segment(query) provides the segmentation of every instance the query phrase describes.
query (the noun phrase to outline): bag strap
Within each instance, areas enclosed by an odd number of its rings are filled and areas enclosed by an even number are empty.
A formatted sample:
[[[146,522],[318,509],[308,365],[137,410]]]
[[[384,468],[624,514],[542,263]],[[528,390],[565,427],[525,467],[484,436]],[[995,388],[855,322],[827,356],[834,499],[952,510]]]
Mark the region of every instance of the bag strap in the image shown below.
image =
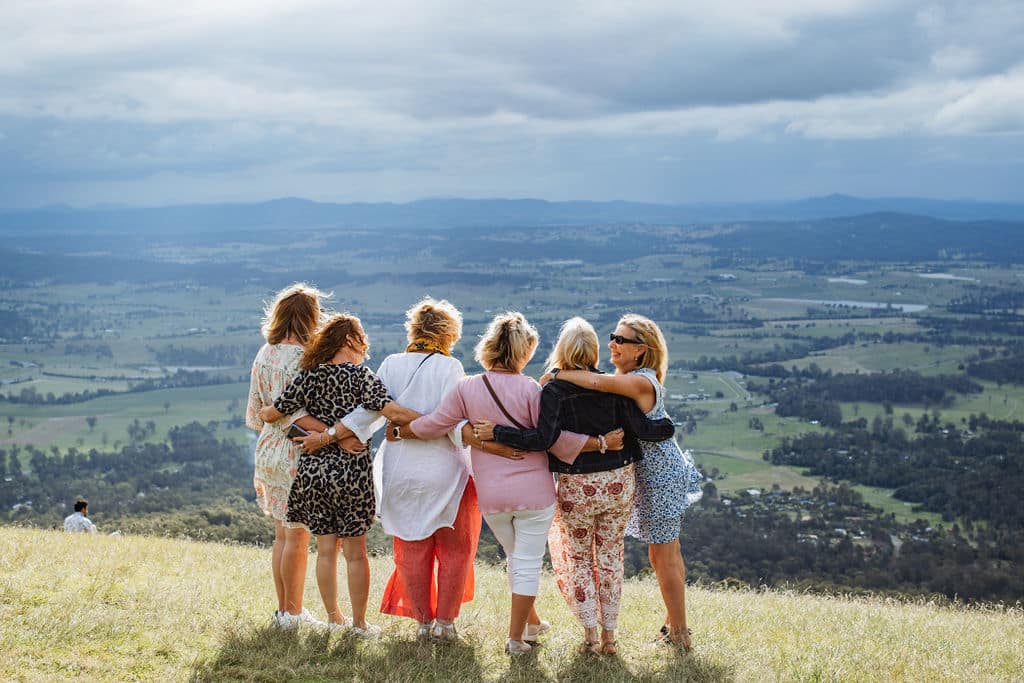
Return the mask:
[[[417,373],[420,369],[430,357],[437,354],[435,350],[424,357],[411,374],[402,390],[393,400],[398,401],[410,387]]]
[[[510,415],[498,397],[485,373],[482,377],[484,383],[492,398],[505,417],[509,420],[518,428],[524,430],[528,428],[523,425]]]

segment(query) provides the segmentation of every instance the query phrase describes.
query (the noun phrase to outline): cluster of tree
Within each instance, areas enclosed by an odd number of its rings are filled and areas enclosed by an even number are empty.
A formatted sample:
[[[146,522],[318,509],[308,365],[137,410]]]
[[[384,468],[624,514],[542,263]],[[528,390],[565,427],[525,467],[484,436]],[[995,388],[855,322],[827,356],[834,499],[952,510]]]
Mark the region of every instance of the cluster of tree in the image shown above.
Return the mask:
[[[838,427],[844,419],[839,402],[882,401],[891,414],[893,403],[947,406],[952,403],[954,393],[966,394],[979,393],[983,390],[982,386],[961,375],[923,376],[913,371],[899,370],[887,373],[858,374],[822,372],[813,364],[808,368],[779,381],[772,377],[765,383],[748,382],[748,390],[767,394],[776,405],[776,415],[798,417],[808,420],[816,420],[829,427]]]
[[[797,417],[810,421],[814,421],[829,427],[838,427],[842,422],[843,417],[841,407],[838,402],[824,398],[818,395],[800,390],[788,390],[784,387],[780,387],[780,391],[773,395],[776,414],[783,417]]]
[[[993,528],[1023,530],[1024,526],[1024,509],[1018,504],[1019,492],[1024,489],[1024,423],[991,420],[986,417],[973,417],[969,422],[969,430],[962,430],[950,423],[942,424],[938,416],[924,413],[915,425],[916,438],[910,439],[903,428],[894,426],[892,418],[875,420],[869,428],[863,419],[844,424],[834,432],[808,434],[783,440],[778,447],[765,453],[765,458],[775,464],[807,467],[810,474],[893,489],[897,499],[917,504],[922,509],[941,514],[946,522],[957,519],[984,520]]]
[[[108,389],[87,389],[76,392],[69,392],[59,395],[49,392],[43,395],[33,387],[26,387],[17,393],[0,394],[0,402],[7,402],[17,404],[44,405],[63,405],[83,402],[106,396],[147,392],[173,388],[208,386],[246,381],[248,377],[240,376],[216,375],[201,371],[189,371],[180,369],[175,373],[166,377],[147,379],[135,382],[125,391],[119,391]]]
[[[807,385],[806,389],[820,396],[848,402],[861,401],[879,401],[904,404],[942,405],[952,398],[952,394],[974,394],[982,392],[983,386],[961,375],[924,376],[911,370],[896,370],[885,373],[857,374],[827,374]]]
[[[244,448],[232,442],[218,440],[214,426],[194,423],[169,430],[167,443],[140,443],[126,446],[115,452],[79,451],[73,447],[62,453],[55,448],[49,453],[33,446],[12,446],[0,452],[0,514],[6,514],[9,521],[26,518],[45,524],[57,524],[65,513],[65,506],[78,495],[97,501],[96,511],[108,515],[136,512],[170,511],[187,504],[206,503],[228,492],[240,493],[241,483],[247,480],[251,489],[251,463]],[[156,426],[138,424],[138,429],[148,433]]]
[[[234,345],[220,345],[198,348],[179,345],[166,345],[159,347],[146,347],[154,356],[157,362],[162,365],[184,366],[231,367],[246,365],[255,354],[255,349],[248,346]]]
[[[65,344],[64,353],[66,355],[81,357],[90,356],[100,359],[104,358],[109,359],[113,359],[113,352],[109,344],[101,341],[94,342],[80,341],[70,341]]]
[[[720,252],[733,252],[740,257],[802,260],[801,269],[807,272],[817,263],[819,268],[842,261],[893,262],[941,261],[967,257],[1003,264],[1024,262],[1024,246],[1019,239],[1020,223],[989,221],[949,221],[929,217],[895,213],[878,213],[838,218],[790,222],[739,223],[731,232],[719,232],[705,240]]]
[[[726,502],[709,482],[702,503],[685,514],[682,539],[691,578],[757,585],[793,585],[821,591],[866,591],[920,594],[936,593],[972,600],[1008,600],[1018,598],[1023,592],[1024,536],[1018,527],[990,524],[947,532],[918,525],[899,525],[893,518],[865,505],[857,493],[846,486],[817,488],[813,491],[767,492],[757,497],[744,493]],[[130,445],[115,452],[44,451],[31,447],[0,450],[0,522],[57,527],[76,496],[90,499],[92,516],[102,530],[268,545],[273,539],[272,528],[253,501],[251,459],[243,446],[217,439],[216,425],[195,423],[170,430],[167,443]],[[645,545],[627,538],[626,565],[628,576],[650,572]],[[485,526],[477,559],[496,562],[503,558],[499,546]],[[368,537],[368,547],[386,553],[391,543],[377,526]],[[973,423],[977,429],[993,430],[1004,425],[980,415]],[[1024,425],[1016,424],[1018,440]]]
[[[52,339],[56,333],[56,327],[52,325],[47,326],[41,325],[39,320],[31,316],[27,316],[20,312],[4,307],[0,312],[0,332],[2,339],[9,343],[13,341],[20,341],[26,338],[35,340],[42,339]]]
[[[999,383],[1024,384],[1024,351],[1018,350],[1014,353],[1009,353],[1001,357],[987,360],[980,360],[967,364],[966,372],[973,377]]]
[[[672,369],[695,370],[731,370],[747,374],[777,377],[789,376],[791,372],[779,364],[785,361],[803,358],[812,353],[848,345],[855,343],[858,337],[853,332],[836,337],[825,336],[819,337],[800,337],[787,333],[787,339],[798,338],[805,341],[785,345],[775,344],[771,350],[749,351],[739,356],[733,355],[718,357],[701,356],[696,360],[671,362]]]
[[[916,318],[916,323],[920,326],[928,328],[930,336],[937,341],[948,338],[956,332],[969,332],[976,335],[989,335],[994,334],[1024,337],[1024,320],[1020,317],[972,315],[959,314],[955,316],[938,317],[932,316],[923,316]],[[986,343],[987,339],[976,337],[960,337],[950,343],[966,345]]]
[[[688,577],[726,585],[787,586],[816,591],[850,593],[865,592],[919,595],[936,594],[967,601],[1017,601],[1024,590],[1024,533],[1019,528],[993,530],[979,527],[968,532],[954,525],[950,530],[929,527],[922,521],[906,525],[864,504],[857,492],[841,487],[820,487],[811,492],[799,491],[766,493],[756,498],[744,495],[725,502],[707,495],[698,508],[685,513],[681,541],[686,553]],[[633,571],[641,561],[643,547],[631,542],[627,544],[627,559]]]
[[[983,314],[987,316],[999,316],[1020,321],[1017,311],[1024,308],[1024,292],[1019,287],[1013,288],[1008,288],[988,286],[983,286],[972,289],[962,296],[952,299],[946,307],[950,312],[962,314]]]

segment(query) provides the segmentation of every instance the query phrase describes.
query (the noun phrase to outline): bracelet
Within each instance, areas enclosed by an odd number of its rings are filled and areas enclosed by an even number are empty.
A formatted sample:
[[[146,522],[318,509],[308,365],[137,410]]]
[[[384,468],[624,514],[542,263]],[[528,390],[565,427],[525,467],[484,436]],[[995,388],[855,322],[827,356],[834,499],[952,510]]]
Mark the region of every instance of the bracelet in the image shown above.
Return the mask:
[[[322,446],[324,442],[323,439],[323,432],[321,432],[319,436],[319,445],[321,445]]]
[[[597,438],[598,439],[599,451],[601,454],[605,454],[607,451],[607,441],[603,435],[598,435]]]

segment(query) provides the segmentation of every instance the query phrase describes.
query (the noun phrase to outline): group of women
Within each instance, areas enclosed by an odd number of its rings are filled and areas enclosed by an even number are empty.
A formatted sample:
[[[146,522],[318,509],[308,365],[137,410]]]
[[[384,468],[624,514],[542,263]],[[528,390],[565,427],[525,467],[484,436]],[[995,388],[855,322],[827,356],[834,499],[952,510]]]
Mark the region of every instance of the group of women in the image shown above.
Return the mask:
[[[540,383],[522,373],[540,344],[536,329],[518,312],[496,315],[474,349],[484,373],[468,377],[450,351],[462,335],[462,315],[451,303],[426,298],[406,312],[407,349],[384,359],[376,374],[363,365],[370,344],[357,317],[340,313],[320,322],[320,292],[306,285],[292,285],[268,306],[263,330],[266,340],[253,365],[247,424],[258,432],[254,483],[260,508],[276,522],[272,564],[278,600],[275,623],[285,628],[318,621],[301,605],[309,534],[317,538],[316,578],[330,627],[372,639],[381,629],[365,621],[370,579],[364,536],[376,515],[394,542],[394,570],[384,591],[380,612],[416,619],[419,637],[442,642],[459,638],[455,624],[461,605],[474,597],[473,562],[483,517],[506,555],[511,597],[506,653],[521,656],[550,627],[534,609],[546,545],[560,591],[583,629],[583,649],[594,654],[615,654],[626,533],[646,542],[667,611],[657,640],[688,650],[691,646],[685,608],[685,568],[678,539],[683,511],[701,496],[701,475],[672,439],[674,428],[664,409],[663,385],[667,362],[665,339],[655,323],[641,316],[625,315],[607,343],[616,374],[598,373],[599,343],[595,330],[581,317],[565,322]],[[339,549],[344,553],[352,615],[346,618],[339,608],[336,565]],[[386,438],[373,457],[366,443],[384,425]],[[293,422],[309,434],[289,439],[287,432]]]

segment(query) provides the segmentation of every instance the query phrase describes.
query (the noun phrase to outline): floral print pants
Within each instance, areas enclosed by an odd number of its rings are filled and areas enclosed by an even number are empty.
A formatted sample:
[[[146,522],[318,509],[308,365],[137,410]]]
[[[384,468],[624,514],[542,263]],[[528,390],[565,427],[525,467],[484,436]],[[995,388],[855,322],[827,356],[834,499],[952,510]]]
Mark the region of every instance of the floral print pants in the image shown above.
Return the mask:
[[[631,464],[615,470],[585,474],[559,474],[555,517],[549,533],[549,548],[558,587],[573,613],[585,628],[594,628],[600,623],[604,629],[616,629],[624,571],[624,534],[634,500],[634,466]]]

